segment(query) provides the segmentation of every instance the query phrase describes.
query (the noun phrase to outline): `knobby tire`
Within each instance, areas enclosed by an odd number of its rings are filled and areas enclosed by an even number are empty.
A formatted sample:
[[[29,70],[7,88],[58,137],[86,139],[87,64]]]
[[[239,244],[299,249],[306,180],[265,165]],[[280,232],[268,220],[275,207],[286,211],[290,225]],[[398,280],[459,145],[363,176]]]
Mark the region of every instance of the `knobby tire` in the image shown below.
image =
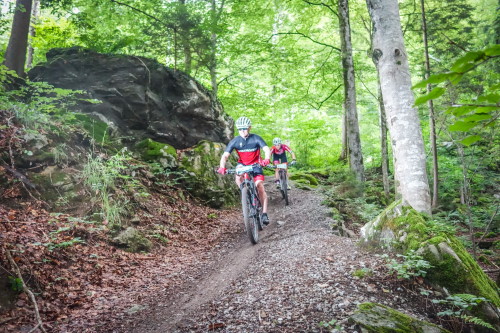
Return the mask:
[[[281,190],[282,196],[285,201],[285,205],[287,206],[289,205],[288,190],[287,177],[285,172],[280,172],[280,176]]]
[[[252,204],[252,196],[250,190],[247,186],[243,186],[241,194],[241,199],[244,222],[246,231],[249,237],[252,244],[256,244],[258,241],[258,214],[255,213],[255,210]]]

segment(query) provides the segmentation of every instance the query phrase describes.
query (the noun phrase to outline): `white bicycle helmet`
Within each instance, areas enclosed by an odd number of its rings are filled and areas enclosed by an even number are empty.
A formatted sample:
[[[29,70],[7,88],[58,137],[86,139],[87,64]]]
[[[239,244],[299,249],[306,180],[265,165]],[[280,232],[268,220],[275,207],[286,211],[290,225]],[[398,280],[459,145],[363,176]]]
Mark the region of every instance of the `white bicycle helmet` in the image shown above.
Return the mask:
[[[245,129],[250,127],[251,125],[251,120],[247,117],[243,117],[245,116],[238,118],[235,124],[238,130],[239,129]]]
[[[277,145],[282,143],[281,139],[277,137],[273,139],[273,145]]]

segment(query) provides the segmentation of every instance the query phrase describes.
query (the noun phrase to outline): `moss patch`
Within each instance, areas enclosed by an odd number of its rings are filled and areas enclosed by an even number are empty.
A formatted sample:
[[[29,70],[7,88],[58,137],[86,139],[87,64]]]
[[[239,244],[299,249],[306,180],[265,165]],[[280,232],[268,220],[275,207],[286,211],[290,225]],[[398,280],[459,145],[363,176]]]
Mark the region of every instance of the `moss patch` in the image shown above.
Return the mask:
[[[312,175],[304,173],[295,173],[290,175],[290,179],[297,182],[302,184],[306,184],[314,187],[318,185],[319,183],[317,179],[317,178]]]
[[[167,144],[161,143],[148,138],[137,143],[135,147],[141,155],[144,160],[149,161],[156,160],[160,158],[176,157],[176,153],[177,153],[175,148]]]
[[[383,305],[375,303],[363,303],[358,305],[358,309],[353,316],[350,317],[349,321],[362,327],[363,331],[369,332],[390,333],[409,333],[438,332],[450,332],[431,323],[424,321],[422,321]]]

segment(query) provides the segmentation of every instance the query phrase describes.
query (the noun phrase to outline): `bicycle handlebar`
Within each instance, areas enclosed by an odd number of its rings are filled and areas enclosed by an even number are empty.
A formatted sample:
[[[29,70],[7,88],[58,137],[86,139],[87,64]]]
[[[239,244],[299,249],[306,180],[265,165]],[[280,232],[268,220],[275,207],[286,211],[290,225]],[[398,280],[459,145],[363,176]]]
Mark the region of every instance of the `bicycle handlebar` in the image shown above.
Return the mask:
[[[253,167],[256,166],[260,166],[259,162],[254,164],[245,166],[238,168],[228,169],[226,170],[226,174],[241,174],[246,173],[253,172]]]

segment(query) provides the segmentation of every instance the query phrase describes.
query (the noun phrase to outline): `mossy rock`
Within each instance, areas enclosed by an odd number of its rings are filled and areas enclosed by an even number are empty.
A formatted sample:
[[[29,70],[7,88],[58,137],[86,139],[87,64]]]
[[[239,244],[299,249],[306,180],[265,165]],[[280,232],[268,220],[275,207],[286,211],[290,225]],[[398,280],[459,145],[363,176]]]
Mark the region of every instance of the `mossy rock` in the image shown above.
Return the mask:
[[[317,179],[312,175],[305,173],[294,173],[290,175],[290,179],[296,182],[297,183],[306,184],[310,186],[316,187],[319,183]]]
[[[147,238],[136,229],[132,227],[128,227],[127,229],[121,232],[112,240],[115,245],[119,247],[123,248],[127,251],[136,253],[139,252],[149,252],[152,247],[152,242],[147,239]]]
[[[78,193],[81,189],[82,185],[80,181],[80,173],[73,168],[61,168],[57,166],[47,166],[44,170],[38,173],[27,173],[28,178],[34,183],[43,200],[48,203],[54,208],[63,208],[75,202],[80,202],[81,199]]]
[[[148,138],[139,142],[135,145],[134,150],[139,153],[142,159],[149,162],[153,161],[157,161],[164,167],[172,168],[177,167],[177,152],[175,148],[167,144],[158,142]]]
[[[358,308],[355,312],[349,319],[350,323],[358,325],[362,333],[432,333],[450,333],[450,332],[432,323],[420,320],[417,319],[386,306],[375,303],[363,303],[358,305]]]
[[[442,232],[436,232],[429,227],[424,217],[413,209],[402,205],[401,201],[397,201],[384,210],[377,218],[361,228],[361,236],[362,242],[380,245],[396,251],[405,253],[410,250],[414,250],[421,254],[432,266],[427,272],[426,278],[430,283],[439,288],[445,288],[450,294],[466,293],[471,294],[489,299],[495,307],[500,307],[500,300],[496,285],[483,271],[477,263],[466,250],[458,238],[453,235]],[[494,325],[498,325],[500,321],[498,317],[485,302],[481,309],[481,314],[474,314]]]
[[[239,191],[234,181],[234,176],[229,175],[223,176],[214,172],[218,168],[221,156],[225,148],[224,144],[205,141],[201,141],[199,144],[191,148],[183,150],[179,154],[179,167],[185,170],[187,176],[184,181],[184,185],[191,194],[200,199],[210,206],[215,208],[219,208],[223,206],[233,205],[240,201]],[[228,162],[227,166],[229,169],[230,165]]]

